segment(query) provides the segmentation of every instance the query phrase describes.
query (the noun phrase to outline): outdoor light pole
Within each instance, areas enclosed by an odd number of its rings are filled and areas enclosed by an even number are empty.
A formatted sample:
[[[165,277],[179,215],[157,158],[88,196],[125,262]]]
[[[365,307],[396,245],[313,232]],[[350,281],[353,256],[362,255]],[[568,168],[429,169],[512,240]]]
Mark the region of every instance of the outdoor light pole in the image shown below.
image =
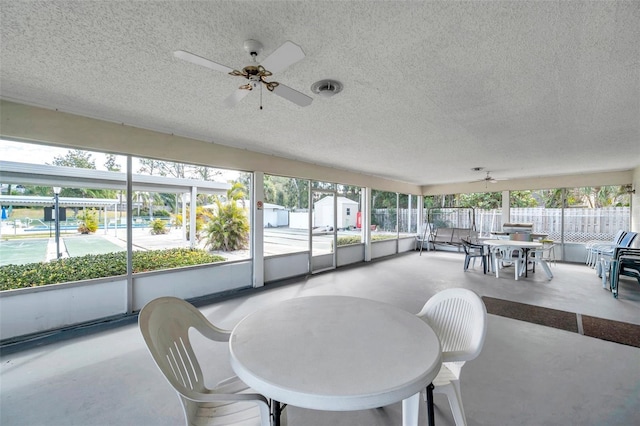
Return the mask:
[[[58,260],[61,256],[60,249],[60,234],[59,211],[59,196],[61,189],[60,187],[53,187],[53,191],[55,196],[55,230],[56,252],[56,257]]]

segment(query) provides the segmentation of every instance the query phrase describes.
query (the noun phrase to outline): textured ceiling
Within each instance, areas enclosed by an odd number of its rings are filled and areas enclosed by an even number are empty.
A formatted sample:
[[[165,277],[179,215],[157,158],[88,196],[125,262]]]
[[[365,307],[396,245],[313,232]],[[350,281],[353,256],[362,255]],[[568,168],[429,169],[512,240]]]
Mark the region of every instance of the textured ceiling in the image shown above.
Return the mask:
[[[471,181],[485,174],[469,170],[479,165],[498,178],[518,178],[630,169],[640,165],[640,1],[609,1],[427,2],[360,2],[76,1],[1,1],[0,97],[84,115],[420,185]],[[265,91],[263,97],[264,110],[259,110],[260,92],[253,92],[231,110],[221,104],[241,83],[241,79],[175,59],[174,50],[186,50],[233,68],[242,68],[249,60],[242,43],[250,37],[264,43],[263,59],[288,39],[300,45],[307,57],[275,75],[273,79],[315,98],[311,105],[303,108]],[[327,77],[343,82],[345,90],[330,99],[311,93],[311,84]]]

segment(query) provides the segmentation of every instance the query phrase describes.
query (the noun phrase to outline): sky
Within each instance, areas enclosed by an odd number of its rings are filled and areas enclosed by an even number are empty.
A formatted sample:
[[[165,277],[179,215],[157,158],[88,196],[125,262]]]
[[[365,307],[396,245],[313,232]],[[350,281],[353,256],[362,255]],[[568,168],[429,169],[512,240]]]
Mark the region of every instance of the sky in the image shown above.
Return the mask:
[[[52,164],[55,157],[59,156],[63,157],[72,149],[54,147],[50,146],[9,141],[0,139],[0,161],[6,161],[36,164]],[[91,157],[95,162],[96,170],[107,170],[104,164],[107,158],[107,154],[91,151]],[[217,181],[227,181],[237,179],[239,172],[227,170],[223,170],[222,179],[216,178]],[[126,156],[116,156],[116,162],[120,165],[121,171],[125,172],[127,163]],[[132,161],[133,173],[138,173],[140,166],[139,161],[133,156]]]
[[[31,144],[19,142],[13,142],[4,140],[0,140],[0,161],[8,161],[35,164],[51,164],[55,156],[65,156],[70,149],[66,148],[60,148],[43,145]],[[92,157],[95,161],[96,169],[101,170],[107,170],[104,166],[106,159],[106,154],[91,152]],[[122,156],[117,156],[117,161],[123,170],[126,168],[126,157]],[[133,168],[136,170],[135,158],[134,160]]]

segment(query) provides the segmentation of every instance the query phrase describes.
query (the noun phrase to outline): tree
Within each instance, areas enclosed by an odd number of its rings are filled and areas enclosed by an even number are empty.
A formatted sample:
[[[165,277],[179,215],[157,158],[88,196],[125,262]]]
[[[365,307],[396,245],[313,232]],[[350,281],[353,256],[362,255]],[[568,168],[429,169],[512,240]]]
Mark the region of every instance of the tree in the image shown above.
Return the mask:
[[[292,178],[287,181],[286,188],[288,204],[287,207],[295,209],[309,208],[308,207],[309,181],[305,179]]]
[[[227,191],[227,195],[226,197],[227,201],[244,201],[247,197],[246,188],[242,183],[238,182],[234,182],[231,187]]]
[[[276,199],[278,191],[276,185],[271,176],[265,176],[264,185],[263,183],[264,189],[264,201],[270,203],[276,204]]]
[[[372,209],[385,208],[396,208],[397,204],[397,194],[394,192],[381,191],[377,190],[372,190]]]
[[[166,176],[162,173],[163,167],[162,165],[164,162],[157,160],[142,158],[139,160],[140,166],[137,173],[142,173],[150,175],[155,175]]]
[[[90,152],[74,149],[76,150],[70,150],[63,156],[55,156],[51,164],[55,166],[89,169],[96,170],[95,161]],[[116,191],[112,190],[104,190],[85,188],[73,188],[65,187],[62,190],[60,195],[64,197],[97,198],[115,198]]]
[[[89,169],[96,169],[95,161],[92,157],[91,153],[77,149],[73,150],[69,150],[64,156],[55,156],[51,165],[69,167]]]
[[[192,171],[195,177],[200,180],[207,181],[215,181],[215,178],[222,175],[222,171],[208,167],[200,166],[195,166]]]
[[[538,206],[538,202],[536,200],[532,195],[532,191],[510,191],[510,207],[534,207]]]
[[[116,161],[116,156],[112,154],[108,154],[106,160],[104,164],[105,168],[109,171],[118,172],[121,170],[121,166]]]
[[[483,193],[460,194],[457,200],[457,207],[470,207],[482,209],[496,209],[501,207],[502,199],[502,194],[499,192],[487,192]]]

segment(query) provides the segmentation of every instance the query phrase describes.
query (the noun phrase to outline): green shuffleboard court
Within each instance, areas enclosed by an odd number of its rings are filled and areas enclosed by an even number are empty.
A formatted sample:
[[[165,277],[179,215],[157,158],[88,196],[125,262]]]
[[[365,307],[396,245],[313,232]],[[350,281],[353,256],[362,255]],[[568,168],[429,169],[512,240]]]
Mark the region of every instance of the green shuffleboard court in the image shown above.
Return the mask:
[[[91,254],[93,255],[110,253],[122,251],[126,251],[126,249],[117,245],[98,235],[76,235],[72,236],[66,237],[63,238],[66,249],[70,257],[76,257]]]
[[[21,264],[44,262],[46,259],[47,247],[49,239],[47,238],[37,239],[11,240],[5,241],[0,241],[0,266],[12,264],[16,265]]]

